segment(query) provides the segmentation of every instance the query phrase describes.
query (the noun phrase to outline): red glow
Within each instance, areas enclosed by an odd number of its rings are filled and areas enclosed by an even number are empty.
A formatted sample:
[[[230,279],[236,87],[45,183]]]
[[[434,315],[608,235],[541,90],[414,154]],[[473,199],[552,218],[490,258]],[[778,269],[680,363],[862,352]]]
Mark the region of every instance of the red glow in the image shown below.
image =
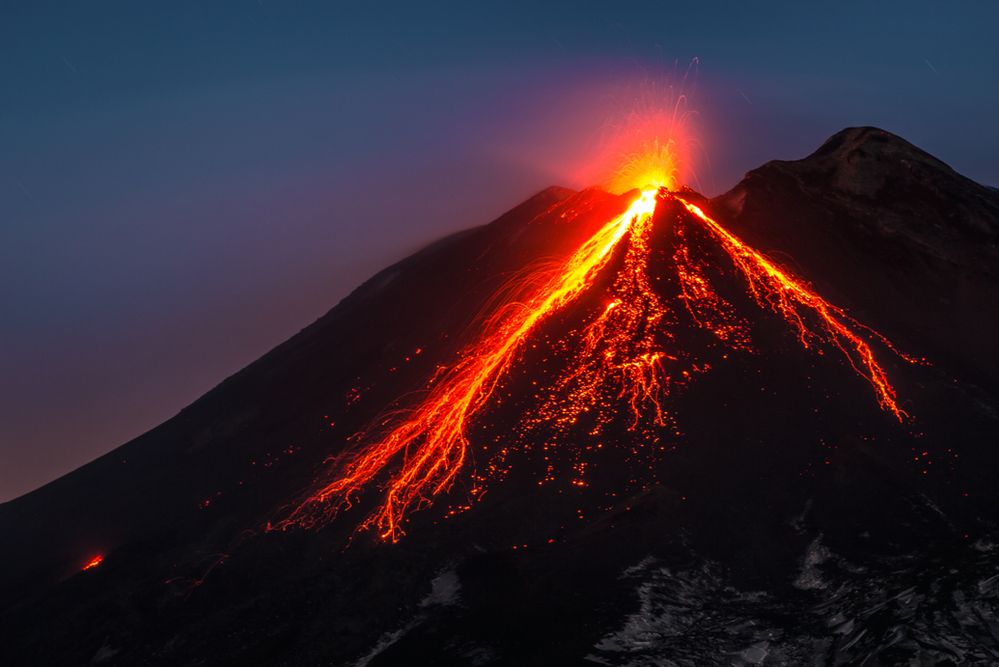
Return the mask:
[[[103,555],[95,555],[82,569],[82,571],[86,571],[98,567],[103,561]]]

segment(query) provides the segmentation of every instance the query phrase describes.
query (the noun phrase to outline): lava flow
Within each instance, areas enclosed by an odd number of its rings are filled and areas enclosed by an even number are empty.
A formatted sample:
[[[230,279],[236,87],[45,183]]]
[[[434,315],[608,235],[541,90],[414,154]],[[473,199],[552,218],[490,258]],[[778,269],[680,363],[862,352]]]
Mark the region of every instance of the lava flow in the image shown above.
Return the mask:
[[[99,566],[103,561],[103,555],[97,555],[92,558],[82,569],[82,571],[90,570]]]
[[[386,432],[359,435],[361,446],[349,454],[353,458],[338,462],[335,477],[303,502],[281,525],[314,526],[350,506],[363,490],[377,483],[382,489],[381,500],[360,526],[375,529],[384,540],[397,541],[404,533],[403,524],[410,511],[429,505],[434,497],[449,490],[470,456],[470,424],[485,408],[539,324],[592,289],[614,255],[621,258],[607,289],[610,297],[589,322],[562,341],[570,361],[533,415],[523,415],[524,428],[543,423],[557,433],[573,427],[585,412],[595,420],[592,435],[616,417],[618,405],[625,407],[632,432],[644,423],[651,433],[668,425],[668,398],[673,387],[690,382],[696,374],[710,371],[711,365],[676,347],[670,328],[676,324],[676,310],[651,285],[650,259],[657,202],[675,202],[694,217],[677,218],[672,266],[679,288],[678,307],[686,309],[694,323],[732,351],[751,349],[750,326],[713,287],[705,262],[695,261],[689,250],[683,225],[700,223],[737,269],[755,303],[783,318],[806,349],[836,348],[872,387],[879,406],[900,421],[906,417],[884,369],[875,358],[872,342],[906,359],[891,343],[815,293],[809,286],[743,242],[697,206],[665,188],[643,189],[626,211],[605,224],[527,298],[500,305],[485,322],[479,336],[459,354],[458,362],[434,381],[431,391],[413,408],[392,422]],[[490,474],[472,471],[474,499]],[[488,468],[501,469],[494,456]]]
[[[541,320],[584,292],[607,262],[613,250],[636,221],[650,219],[655,209],[657,192],[654,188],[642,193],[625,212],[602,227],[569,258],[555,277],[525,302],[506,305],[487,321],[481,339],[462,352],[458,363],[441,378],[423,402],[385,437],[372,442],[350,462],[340,476],[317,492],[290,517],[289,522],[310,525],[317,519],[315,508],[335,511],[351,502],[351,498],[401,455],[401,464],[388,481],[383,503],[362,525],[376,527],[383,538],[395,540],[403,534],[401,520],[413,506],[429,503],[431,498],[449,487],[465,462],[469,445],[466,434],[469,421],[488,401],[504,372],[513,361],[521,345]],[[333,508],[327,507],[333,498]]]
[[[733,235],[696,205],[680,200],[716,237],[748,282],[750,292],[759,304],[768,306],[794,327],[803,346],[808,348],[817,342],[831,343],[844,354],[855,371],[866,379],[873,387],[880,406],[901,421],[908,415],[897,403],[896,393],[883,368],[876,360],[870,345],[858,334],[858,329],[872,334],[889,349],[911,363],[915,361],[899,352],[887,339],[861,324],[808,288],[804,282],[792,276]],[[819,329],[812,328],[807,323],[809,313],[816,315]]]

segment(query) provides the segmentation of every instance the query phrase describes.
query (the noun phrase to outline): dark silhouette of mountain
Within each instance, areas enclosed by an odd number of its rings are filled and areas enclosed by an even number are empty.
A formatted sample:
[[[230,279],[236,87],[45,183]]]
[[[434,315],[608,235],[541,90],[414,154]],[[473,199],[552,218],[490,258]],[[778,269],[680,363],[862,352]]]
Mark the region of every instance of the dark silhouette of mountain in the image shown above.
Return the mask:
[[[987,353],[999,325],[999,309],[984,305],[999,303],[999,202],[994,191],[963,177],[938,160],[892,134],[875,128],[851,128],[834,135],[807,159],[794,162],[771,162],[749,173],[737,187],[714,202],[718,211],[743,238],[787,261],[835,297],[843,296],[856,314],[922,346],[924,353],[995,389],[999,380],[999,355]]]
[[[606,287],[628,259],[617,252],[593,289],[541,324],[468,436],[473,457],[451,490],[408,517],[405,536],[393,545],[355,528],[378,501],[377,489],[366,491],[327,525],[266,530],[289,514],[359,433],[394,405],[411,406],[439,366],[449,366],[478,328],[497,290],[532,267],[566,257],[635,197],[550,187],[488,225],[450,236],[376,275],[314,324],[232,377],[161,426],[39,490],[1,506],[0,649],[3,664],[215,665],[444,664],[809,664],[986,663],[999,660],[999,503],[993,479],[998,468],[999,340],[999,193],[972,182],[898,137],[870,127],[841,131],[805,160],[767,163],[716,200],[684,193],[747,242],[809,282],[815,290],[928,366],[888,355],[881,359],[911,420],[899,421],[878,406],[870,386],[836,350],[806,349],[782,316],[756,302],[719,244],[678,200],[665,197],[656,208],[647,274],[672,314],[670,345],[711,367],[668,396],[666,425],[636,430],[623,403],[595,441],[586,420],[558,431],[544,422],[524,436],[521,424],[538,403],[539,386],[574,363],[559,345],[606,304]],[[674,264],[681,246],[698,264],[752,336],[752,349],[731,352],[685,310]],[[508,471],[464,512],[472,487],[470,472],[485,468],[495,445],[516,442]],[[570,482],[585,450],[586,485]],[[82,570],[99,553],[100,565]]]

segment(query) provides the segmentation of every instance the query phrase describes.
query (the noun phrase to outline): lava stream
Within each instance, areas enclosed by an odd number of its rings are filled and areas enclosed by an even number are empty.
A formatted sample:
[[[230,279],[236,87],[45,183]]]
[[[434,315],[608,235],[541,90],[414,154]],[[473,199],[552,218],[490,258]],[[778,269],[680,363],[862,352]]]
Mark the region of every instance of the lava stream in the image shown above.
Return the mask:
[[[874,388],[879,405],[901,421],[909,415],[897,404],[896,392],[870,346],[855,330],[862,329],[872,333],[891,350],[908,361],[914,361],[900,353],[882,336],[864,326],[808,288],[805,283],[782,270],[758,252],[744,243],[696,205],[680,199],[686,208],[697,217],[718,240],[747,280],[750,292],[758,304],[771,308],[795,328],[804,347],[809,348],[815,341],[833,345],[841,351],[856,372],[866,379]],[[809,312],[817,317],[820,329],[811,328],[807,322]]]
[[[503,374],[530,333],[541,320],[584,292],[607,262],[613,250],[635,221],[650,220],[656,206],[657,190],[643,191],[626,211],[602,227],[569,258],[555,277],[524,303],[501,309],[497,316],[487,320],[481,339],[462,352],[459,361],[438,381],[425,399],[384,437],[371,442],[348,463],[340,476],[315,493],[289,517],[286,523],[310,525],[350,504],[353,496],[401,455],[401,466],[390,476],[381,506],[361,524],[377,528],[381,537],[395,541],[404,533],[400,521],[413,506],[428,504],[433,496],[448,488],[464,464],[468,451],[466,432],[469,421],[488,401]]]
[[[87,562],[82,569],[82,571],[90,570],[97,567],[102,564],[103,560],[103,555],[97,555]]]

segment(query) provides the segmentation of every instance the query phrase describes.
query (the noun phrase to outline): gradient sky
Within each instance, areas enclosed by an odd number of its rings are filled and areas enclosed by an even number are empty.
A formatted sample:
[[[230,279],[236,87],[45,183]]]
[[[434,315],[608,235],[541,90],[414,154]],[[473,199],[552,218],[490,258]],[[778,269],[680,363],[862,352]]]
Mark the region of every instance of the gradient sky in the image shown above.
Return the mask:
[[[128,2],[48,3],[27,0],[0,6],[0,500],[11,499],[87,462],[171,416],[211,387],[318,317],[367,276],[443,233],[486,222],[548,184],[586,185],[583,165],[616,115],[627,109],[638,86],[672,80],[697,58],[696,76],[687,81],[701,130],[697,185],[707,194],[718,194],[766,159],[802,157],[842,126],[872,124],[897,132],[978,181],[999,186],[999,45],[999,3],[610,2],[480,3],[204,2]]]

